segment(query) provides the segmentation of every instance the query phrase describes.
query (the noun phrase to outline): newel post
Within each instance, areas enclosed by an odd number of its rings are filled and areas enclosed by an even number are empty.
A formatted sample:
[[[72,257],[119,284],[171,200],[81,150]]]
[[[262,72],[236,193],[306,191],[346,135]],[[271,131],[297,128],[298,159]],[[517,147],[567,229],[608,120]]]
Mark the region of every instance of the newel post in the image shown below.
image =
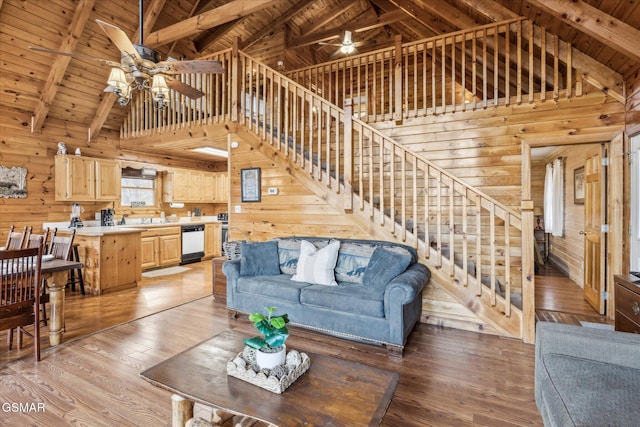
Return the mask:
[[[402,104],[403,72],[402,66],[403,62],[402,45],[402,36],[398,34],[395,38],[395,54],[394,87],[394,104],[393,119],[398,122],[402,121],[403,115]]]
[[[352,213],[353,207],[353,160],[354,156],[353,149],[353,103],[352,99],[345,99],[344,104],[344,155],[343,159],[344,163],[343,167],[344,179],[344,208],[346,213]]]
[[[522,194],[521,209],[521,231],[522,253],[522,338],[525,343],[533,343],[535,339],[535,277],[534,252],[535,248],[534,233],[534,214],[533,212],[534,204],[531,198],[531,148],[528,143],[522,142],[522,155],[521,190]]]
[[[234,37],[232,45],[231,60],[231,69],[229,74],[231,81],[231,106],[230,111],[231,117],[231,121],[235,122],[239,122],[240,104],[240,96],[239,91],[241,75],[241,71],[239,65],[239,37]]]

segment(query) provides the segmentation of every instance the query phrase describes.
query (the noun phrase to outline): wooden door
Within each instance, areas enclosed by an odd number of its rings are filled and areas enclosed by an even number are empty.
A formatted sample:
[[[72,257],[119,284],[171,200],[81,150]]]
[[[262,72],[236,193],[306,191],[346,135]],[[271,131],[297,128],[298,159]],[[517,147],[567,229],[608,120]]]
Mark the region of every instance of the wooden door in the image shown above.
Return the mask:
[[[606,288],[605,270],[606,256],[605,235],[602,231],[602,225],[606,223],[605,196],[605,179],[604,168],[600,165],[603,155],[599,153],[586,158],[584,173],[584,218],[585,222],[584,237],[584,296],[587,302],[597,311],[601,314],[605,314],[605,300],[602,295]]]
[[[95,169],[94,160],[89,158],[78,156],[56,156],[55,162],[56,168],[56,200],[81,201],[86,201],[95,200]]]
[[[202,190],[200,195],[203,202],[208,203],[212,203],[215,197],[214,193],[215,191],[215,177],[214,173],[204,172],[202,174]]]
[[[198,202],[202,200],[202,172],[192,171],[189,174],[189,189],[188,187],[189,192],[188,201],[193,202]]]

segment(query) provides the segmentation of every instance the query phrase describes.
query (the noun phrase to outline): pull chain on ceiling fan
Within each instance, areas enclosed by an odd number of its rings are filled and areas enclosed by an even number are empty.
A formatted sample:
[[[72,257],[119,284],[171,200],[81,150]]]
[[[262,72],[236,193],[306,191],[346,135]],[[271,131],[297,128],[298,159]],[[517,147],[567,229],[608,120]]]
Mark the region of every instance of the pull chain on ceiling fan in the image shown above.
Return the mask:
[[[153,49],[143,45],[143,1],[139,0],[139,36],[140,44],[133,44],[124,32],[119,27],[97,19],[98,24],[112,42],[121,52],[120,63],[82,54],[57,51],[40,47],[28,47],[32,50],[97,61],[112,67],[107,82],[108,86],[103,91],[114,93],[118,98],[118,103],[122,106],[128,105],[131,99],[133,90],[151,90],[155,108],[161,110],[167,108],[169,99],[169,90],[173,90],[192,99],[197,99],[204,96],[203,92],[184,83],[172,76],[180,74],[197,73],[222,74],[224,70],[220,62],[213,60],[190,60],[180,61],[172,60],[160,61],[158,52]]]

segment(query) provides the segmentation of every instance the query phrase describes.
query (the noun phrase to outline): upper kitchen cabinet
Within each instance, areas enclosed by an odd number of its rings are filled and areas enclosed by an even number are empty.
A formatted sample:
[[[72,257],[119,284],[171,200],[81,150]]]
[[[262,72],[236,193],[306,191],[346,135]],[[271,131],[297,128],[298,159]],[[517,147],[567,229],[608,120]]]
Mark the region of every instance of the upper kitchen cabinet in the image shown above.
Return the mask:
[[[228,181],[226,177],[226,173],[216,173],[178,169],[173,169],[167,176],[164,181],[163,190],[163,202],[211,203],[227,203]]]
[[[115,161],[78,156],[58,155],[55,159],[55,201],[111,201],[120,199],[121,183],[121,168],[119,162]]]

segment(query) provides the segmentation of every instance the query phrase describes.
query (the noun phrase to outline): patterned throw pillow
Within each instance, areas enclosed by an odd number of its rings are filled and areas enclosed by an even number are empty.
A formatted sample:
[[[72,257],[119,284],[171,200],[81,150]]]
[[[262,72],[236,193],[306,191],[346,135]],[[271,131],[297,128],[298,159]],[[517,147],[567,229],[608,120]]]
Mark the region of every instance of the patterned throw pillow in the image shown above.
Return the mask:
[[[320,285],[337,286],[335,279],[334,272],[340,247],[340,241],[333,241],[328,245],[321,249],[317,249],[312,243],[302,240],[300,246],[300,255],[297,266],[296,273],[290,280]]]
[[[279,265],[281,273],[294,275],[296,272],[297,265],[300,254],[300,246],[303,239],[297,238],[278,238],[273,240],[277,241],[278,251]],[[311,242],[316,248],[320,249],[328,245],[329,241],[322,239]]]
[[[377,246],[365,243],[343,242],[341,246],[335,271],[335,277],[338,282],[345,282],[359,284],[362,282],[362,276],[368,265],[371,257]]]

